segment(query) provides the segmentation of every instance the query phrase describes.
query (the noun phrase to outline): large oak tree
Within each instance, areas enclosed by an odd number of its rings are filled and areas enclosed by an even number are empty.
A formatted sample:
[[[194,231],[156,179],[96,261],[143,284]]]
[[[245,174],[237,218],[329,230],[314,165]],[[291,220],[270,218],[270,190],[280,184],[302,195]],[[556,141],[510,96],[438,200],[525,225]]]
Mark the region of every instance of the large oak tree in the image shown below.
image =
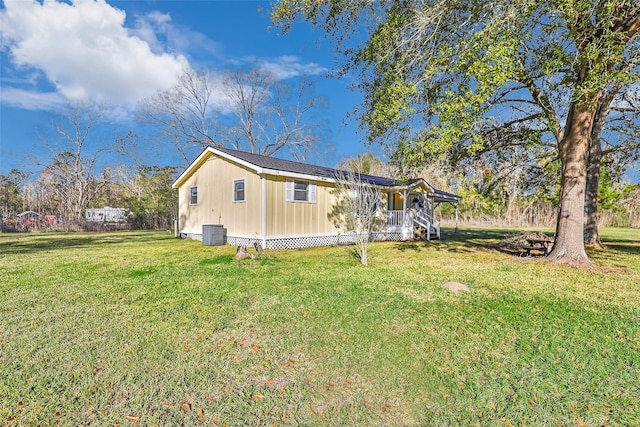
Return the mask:
[[[461,140],[467,141],[465,148],[471,152],[486,149],[487,142],[477,130],[486,125],[505,124],[512,126],[541,127],[550,131],[561,163],[561,190],[555,244],[548,258],[563,263],[589,264],[583,241],[585,194],[590,141],[600,106],[609,90],[638,84],[640,2],[629,0],[519,0],[515,1],[451,0],[392,0],[379,2],[331,0],[320,2],[312,0],[280,0],[274,5],[273,20],[286,30],[299,18],[305,19],[334,37],[346,58],[344,71],[361,70],[360,86],[366,96],[361,112],[363,125],[371,140],[387,140],[419,157],[425,154],[444,153]]]

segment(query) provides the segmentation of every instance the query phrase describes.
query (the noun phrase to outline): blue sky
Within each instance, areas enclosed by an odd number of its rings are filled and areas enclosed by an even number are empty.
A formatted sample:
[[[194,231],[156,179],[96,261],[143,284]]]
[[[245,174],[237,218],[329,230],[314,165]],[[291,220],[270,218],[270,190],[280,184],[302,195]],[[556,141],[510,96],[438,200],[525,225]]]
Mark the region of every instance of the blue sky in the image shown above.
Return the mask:
[[[101,127],[99,137],[108,140],[128,130],[148,135],[149,130],[134,120],[135,105],[140,100],[171,84],[186,62],[194,69],[219,71],[231,67],[248,67],[257,64],[274,72],[284,81],[293,81],[305,73],[316,79],[315,94],[325,98],[327,107],[322,112],[324,145],[333,149],[311,161],[333,166],[339,159],[378,148],[365,146],[356,132],[358,123],[345,123],[345,117],[362,98],[360,94],[347,88],[352,83],[348,77],[340,80],[327,76],[336,64],[330,41],[324,40],[323,34],[302,23],[284,37],[275,29],[270,30],[269,1],[185,1],[45,0],[2,0],[0,4],[0,174],[7,174],[11,168],[34,170],[32,155],[46,152],[41,138],[52,134],[51,119],[64,104],[85,99],[94,99],[106,105],[117,120]],[[157,156],[149,154],[148,163],[180,164],[181,160],[170,148],[166,148]]]

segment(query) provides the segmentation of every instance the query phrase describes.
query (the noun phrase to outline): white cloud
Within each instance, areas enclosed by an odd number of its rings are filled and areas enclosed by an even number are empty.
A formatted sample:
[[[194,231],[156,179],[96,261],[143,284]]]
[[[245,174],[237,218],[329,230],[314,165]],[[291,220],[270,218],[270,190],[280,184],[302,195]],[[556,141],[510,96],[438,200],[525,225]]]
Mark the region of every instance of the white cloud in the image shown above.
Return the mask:
[[[251,65],[273,74],[279,81],[306,75],[318,75],[326,73],[327,69],[315,63],[303,63],[297,56],[284,56],[273,58],[247,57],[235,59],[221,55],[223,47],[203,34],[172,22],[171,15],[156,11],[134,18],[132,28],[125,27],[125,12],[100,0],[4,0],[4,9],[0,9],[0,47],[10,60],[5,66],[13,77],[4,76],[1,81],[2,103],[30,110],[50,110],[70,101],[92,99],[115,111],[125,111],[135,106],[137,102],[171,86],[185,67],[189,66],[188,52],[211,55],[222,64]],[[214,110],[226,111],[228,106],[219,83],[212,89],[216,92]]]
[[[158,25],[163,25],[167,24],[171,21],[171,17],[170,15],[166,13],[162,13],[158,11],[155,11],[148,14],[147,15],[150,21],[154,22]]]
[[[173,23],[169,14],[154,11],[142,16],[137,17],[135,23],[135,27],[129,31],[131,35],[136,36],[145,41],[149,44],[154,52],[163,52],[167,51],[185,53],[190,52],[206,53],[218,57],[222,48],[220,44],[199,32],[182,25],[178,25]]]
[[[300,58],[293,56],[283,56],[273,59],[263,59],[258,61],[258,66],[263,70],[273,74],[279,81],[304,75],[319,75],[327,73],[330,70],[315,63],[300,63]]]
[[[277,80],[283,80],[303,76],[313,76],[327,74],[329,69],[318,64],[314,63],[301,63],[301,58],[294,56],[282,56],[275,58],[261,58],[253,56],[246,56],[239,59],[229,59],[228,62],[237,66],[245,66],[249,64],[258,68],[263,71],[273,74]]]
[[[45,105],[51,105],[51,99],[60,97],[72,101],[88,98],[114,106],[133,106],[137,101],[173,84],[187,61],[183,55],[165,53],[150,45],[151,37],[149,31],[144,39],[131,33],[124,25],[125,12],[109,5],[103,0],[73,0],[69,3],[52,0],[37,1],[13,0],[4,0],[5,9],[0,11],[1,42],[3,49],[8,51],[13,65],[20,68],[41,70],[48,81],[57,90],[57,94],[37,94],[38,88],[32,88],[30,92],[23,89],[3,88],[3,102],[26,106],[38,99],[49,100]],[[157,14],[152,16],[156,25],[166,24],[171,18],[167,15]],[[19,101],[18,94],[25,96],[30,101]]]
[[[136,19],[135,28],[129,30],[129,34],[133,37],[137,37],[147,43],[152,51],[160,54],[164,52],[164,47],[158,38],[156,32],[156,28],[153,21],[144,17]]]
[[[20,108],[28,110],[54,110],[64,105],[67,101],[61,94],[53,92],[44,92],[44,93],[9,87],[2,88],[2,102]]]

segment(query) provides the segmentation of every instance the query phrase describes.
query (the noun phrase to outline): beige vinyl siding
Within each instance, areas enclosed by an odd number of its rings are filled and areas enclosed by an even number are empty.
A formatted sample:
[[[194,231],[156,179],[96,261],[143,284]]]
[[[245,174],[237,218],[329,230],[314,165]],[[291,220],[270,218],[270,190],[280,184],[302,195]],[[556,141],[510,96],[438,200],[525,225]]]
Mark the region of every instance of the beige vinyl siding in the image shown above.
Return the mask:
[[[286,178],[282,177],[268,176],[267,187],[267,234],[271,236],[285,236],[311,234],[338,233],[334,225],[334,221],[330,220],[328,215],[332,210],[335,204],[334,188],[333,184],[315,181],[309,181],[316,183],[316,203],[302,202],[286,202]]]
[[[262,231],[261,216],[262,209],[261,186],[260,177],[252,171],[244,167],[212,155],[189,177],[182,184],[179,191],[180,203],[180,216],[181,232],[198,234],[202,233],[202,225],[209,224],[222,224],[227,230],[228,234],[241,235],[256,235],[261,236]],[[244,178],[245,186],[245,202],[233,202],[233,181]],[[189,193],[192,186],[198,186],[198,205],[189,205]]]

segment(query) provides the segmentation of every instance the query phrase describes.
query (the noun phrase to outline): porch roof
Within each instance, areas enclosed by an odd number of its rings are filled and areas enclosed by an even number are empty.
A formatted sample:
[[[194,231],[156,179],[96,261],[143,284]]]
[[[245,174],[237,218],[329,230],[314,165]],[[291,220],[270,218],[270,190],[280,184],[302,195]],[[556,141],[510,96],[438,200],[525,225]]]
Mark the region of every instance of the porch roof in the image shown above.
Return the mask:
[[[410,180],[404,184],[400,184],[397,180],[396,182],[398,185],[393,186],[400,190],[410,190],[414,189],[418,187],[422,187],[426,189],[428,194],[430,198],[437,202],[457,202],[463,199],[462,197],[455,194],[444,191],[436,188],[430,184],[423,178],[419,178]]]
[[[462,197],[454,194],[437,189],[434,189],[432,193],[433,197],[436,202],[457,202],[463,199],[462,198]]]

